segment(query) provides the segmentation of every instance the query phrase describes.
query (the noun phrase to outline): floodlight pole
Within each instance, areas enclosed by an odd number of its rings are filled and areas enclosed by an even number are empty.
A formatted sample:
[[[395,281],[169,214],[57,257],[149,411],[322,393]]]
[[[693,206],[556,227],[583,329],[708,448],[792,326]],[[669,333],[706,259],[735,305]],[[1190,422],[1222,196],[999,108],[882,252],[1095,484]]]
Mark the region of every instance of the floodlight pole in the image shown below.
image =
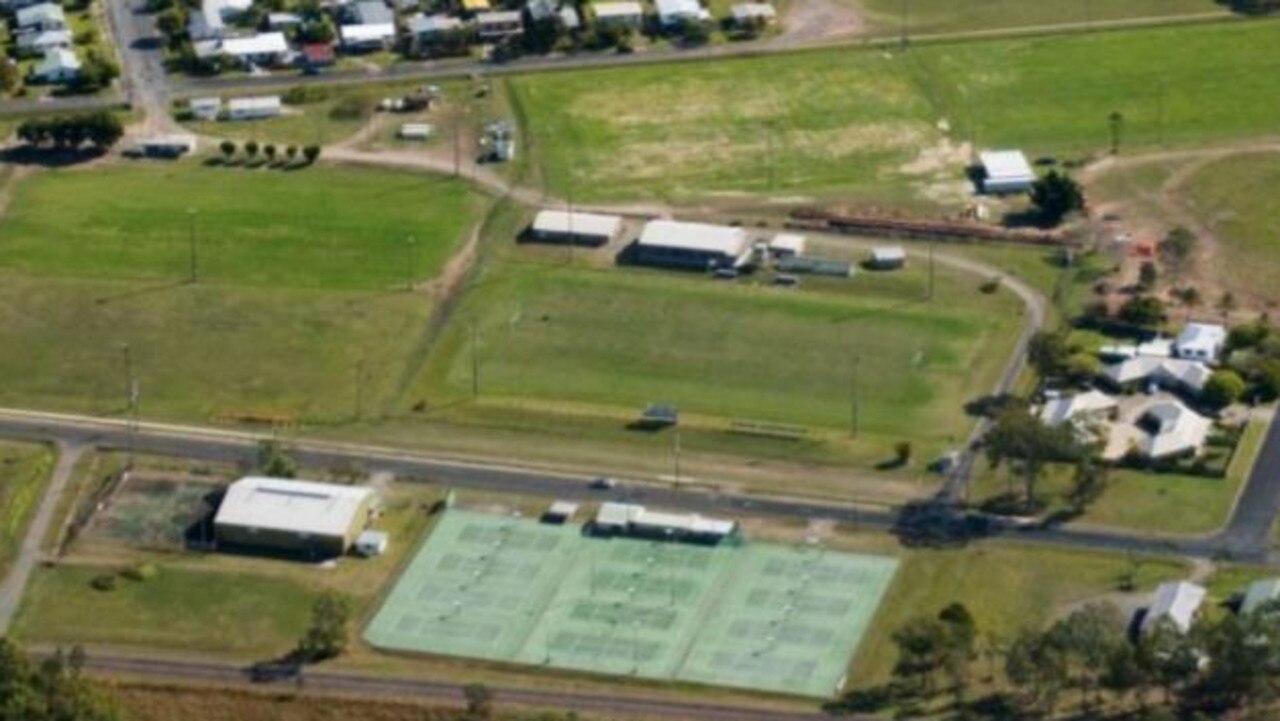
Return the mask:
[[[197,243],[196,226],[197,210],[194,208],[187,208],[188,217],[189,243],[189,282],[193,284],[198,282],[198,266]]]
[[[850,425],[851,437],[857,439],[859,430],[859,376],[860,354],[855,353],[852,360],[851,373],[850,398]]]
[[[927,297],[931,302],[934,298],[935,290],[935,266],[934,255],[935,243],[931,240],[928,246],[928,286]]]

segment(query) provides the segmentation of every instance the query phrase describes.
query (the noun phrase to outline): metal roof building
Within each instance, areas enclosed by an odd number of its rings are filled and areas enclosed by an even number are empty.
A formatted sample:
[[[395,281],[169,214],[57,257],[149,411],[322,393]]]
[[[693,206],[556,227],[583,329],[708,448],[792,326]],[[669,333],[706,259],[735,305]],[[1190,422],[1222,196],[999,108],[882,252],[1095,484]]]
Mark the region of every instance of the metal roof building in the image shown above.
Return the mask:
[[[635,257],[640,264],[707,270],[719,268],[736,268],[746,262],[749,254],[749,237],[743,228],[697,223],[682,222],[667,220],[653,220],[646,225],[635,247]]]
[[[611,502],[604,502],[599,508],[593,524],[597,532],[613,533],[644,537],[702,543],[716,543],[734,534],[739,525],[734,521],[704,517],[698,514],[676,513],[648,510],[642,505]]]
[[[980,163],[984,172],[983,191],[992,194],[1017,193],[1029,191],[1037,177],[1024,154],[1018,150],[996,150],[980,153]]]
[[[1280,577],[1255,581],[1248,588],[1240,607],[1240,613],[1247,614],[1254,612],[1263,606],[1280,598]]]
[[[371,489],[309,481],[250,476],[240,479],[229,486],[214,519],[215,536],[221,544],[312,555],[334,556],[345,553],[365,525],[375,495]]]
[[[1186,634],[1190,629],[1196,615],[1207,595],[1206,589],[1198,585],[1184,581],[1162,583],[1157,589],[1140,627],[1141,633],[1149,633],[1161,623],[1165,621],[1171,622],[1176,629]]]
[[[558,242],[597,246],[606,244],[617,236],[622,226],[622,218],[618,216],[556,210],[542,210],[536,216],[530,228],[530,234],[533,239],[545,242]]]

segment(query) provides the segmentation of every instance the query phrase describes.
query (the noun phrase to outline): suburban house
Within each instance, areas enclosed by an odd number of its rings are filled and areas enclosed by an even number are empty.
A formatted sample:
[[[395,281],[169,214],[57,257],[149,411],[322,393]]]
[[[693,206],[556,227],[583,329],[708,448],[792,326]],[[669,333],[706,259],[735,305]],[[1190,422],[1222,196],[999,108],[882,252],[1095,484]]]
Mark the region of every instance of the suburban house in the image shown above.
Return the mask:
[[[226,23],[232,22],[252,7],[252,0],[202,0],[199,10],[192,11],[188,20],[188,31],[192,40],[201,40],[220,39],[228,35]]]
[[[45,2],[18,10],[15,15],[16,28],[19,32],[61,30],[67,29],[66,15],[61,5]]]
[[[19,34],[16,39],[16,47],[20,54],[30,56],[36,56],[43,55],[46,51],[54,49],[71,49],[73,45],[73,39],[70,31],[64,29],[27,32]]]
[[[878,270],[890,270],[902,268],[906,263],[906,252],[902,246],[880,246],[872,249],[870,257],[867,264],[870,268]]]
[[[419,13],[408,18],[406,25],[410,37],[419,44],[428,45],[435,43],[445,37],[461,31],[466,26],[461,19],[443,14],[427,15],[423,13]]]
[[[634,260],[640,264],[700,270],[735,269],[746,263],[750,254],[749,238],[743,228],[663,220],[654,220],[647,223],[634,248]]]
[[[351,53],[366,52],[388,49],[396,38],[396,24],[389,22],[372,25],[344,25],[338,28],[338,35],[341,39],[343,49]]]
[[[1131,389],[1142,386],[1179,390],[1199,395],[1211,374],[1211,370],[1202,362],[1182,359],[1140,355],[1104,365],[1101,378],[1118,389]]]
[[[333,46],[328,43],[310,43],[302,46],[300,53],[300,60],[305,67],[316,68],[332,65],[336,62],[336,53]]]
[[[289,46],[282,32],[270,32],[242,37],[232,37],[217,41],[211,53],[217,56],[224,56],[241,65],[274,66],[282,64],[290,51]]]
[[[1184,634],[1189,631],[1207,595],[1206,589],[1198,585],[1185,581],[1163,583],[1158,587],[1141,623],[1139,631],[1144,634],[1149,633],[1163,623],[1171,623],[1175,629]]]
[[[1227,339],[1227,331],[1222,325],[1201,323],[1188,323],[1173,342],[1173,352],[1176,357],[1186,360],[1200,361],[1212,365],[1218,363]]]
[[[1119,404],[1116,398],[1096,390],[1090,390],[1085,392],[1049,399],[1041,409],[1039,415],[1041,422],[1053,428],[1070,422],[1078,428],[1083,428],[1100,423],[1115,417]]]
[[[520,35],[523,31],[522,16],[519,11],[492,11],[479,13],[475,17],[478,36],[483,40],[495,40]]]
[[[351,25],[377,25],[394,24],[395,18],[394,12],[385,4],[379,0],[363,0],[348,7],[346,15]]]
[[[1249,614],[1268,604],[1280,599],[1280,578],[1269,578],[1255,581],[1248,586],[1238,611],[1242,614]]]
[[[711,19],[710,13],[696,0],[655,0],[655,5],[661,26],[668,29],[676,27],[685,22],[705,22]]]
[[[268,14],[267,19],[267,24],[269,29],[275,31],[285,31],[297,27],[302,24],[302,18],[298,15],[294,13],[284,12],[273,12]]]
[[[618,236],[622,225],[622,218],[618,216],[556,210],[541,210],[530,227],[530,237],[536,241],[591,246],[603,246]]]
[[[1011,194],[1029,192],[1036,179],[1036,175],[1026,157],[1020,150],[995,150],[982,152],[979,157],[982,177],[982,191],[989,194]]]
[[[368,521],[370,510],[376,498],[372,489],[308,481],[260,477],[244,477],[229,486],[214,518],[215,537],[220,545],[319,556],[337,556],[346,553]]]
[[[1135,407],[1124,414],[1123,422],[1113,425],[1103,457],[1108,460],[1118,460],[1132,454],[1154,460],[1198,455],[1203,448],[1212,428],[1213,421],[1195,412],[1174,397],[1166,395]]]
[[[766,2],[747,2],[733,5],[731,9],[731,17],[734,24],[740,27],[758,24],[765,25],[771,24],[776,21],[777,13],[773,6]]]
[[[32,82],[53,84],[71,82],[78,77],[81,66],[81,62],[73,50],[64,48],[53,48],[45,51],[40,62],[34,66],[30,72],[29,78]]]
[[[242,120],[263,119],[279,116],[283,110],[280,96],[261,96],[259,97],[251,97],[235,98],[228,101],[227,106],[227,119],[232,120]]]
[[[525,7],[525,11],[532,22],[539,22],[556,19],[558,13],[558,9],[556,0],[526,0]]]
[[[625,27],[637,29],[642,26],[644,19],[644,11],[641,3],[628,0],[608,2],[598,2],[591,5],[597,23],[604,26]]]

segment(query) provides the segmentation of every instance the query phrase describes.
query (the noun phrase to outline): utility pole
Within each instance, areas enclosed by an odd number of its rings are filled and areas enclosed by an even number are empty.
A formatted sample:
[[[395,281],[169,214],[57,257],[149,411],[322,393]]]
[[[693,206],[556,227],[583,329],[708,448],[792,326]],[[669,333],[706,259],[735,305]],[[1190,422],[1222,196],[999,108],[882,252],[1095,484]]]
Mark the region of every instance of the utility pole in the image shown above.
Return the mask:
[[[472,318],[470,326],[470,337],[472,388],[472,397],[477,399],[479,392],[479,365],[476,338],[477,340],[477,330],[475,318]]]
[[[1160,80],[1158,84],[1157,99],[1157,122],[1158,144],[1163,147],[1165,143],[1165,97],[1167,86],[1164,80]]]
[[[768,123],[765,124],[766,144],[766,164],[767,192],[773,192],[775,187],[774,164],[774,148],[773,127]]]
[[[461,137],[462,113],[455,113],[453,126],[453,162],[454,166],[453,173],[454,178],[461,178]]]
[[[902,0],[901,22],[900,35],[900,44],[903,49],[907,47],[909,40],[909,34],[908,29],[910,6],[910,0]]]
[[[197,212],[196,208],[187,208],[188,217],[189,243],[189,282],[193,284],[198,283],[198,265],[196,224]]]
[[[131,348],[128,342],[123,342],[121,346],[124,367],[126,408],[128,415],[128,430],[126,448],[126,470],[133,468],[134,458],[135,437],[137,432],[137,415],[139,395],[139,387],[134,370]]]
[[[850,427],[851,437],[857,439],[859,432],[859,377],[860,353],[855,353],[852,360],[851,372],[850,395]]]
[[[358,422],[363,416],[364,385],[366,374],[366,358],[364,353],[362,352],[357,361],[356,365],[355,410],[355,417]]]

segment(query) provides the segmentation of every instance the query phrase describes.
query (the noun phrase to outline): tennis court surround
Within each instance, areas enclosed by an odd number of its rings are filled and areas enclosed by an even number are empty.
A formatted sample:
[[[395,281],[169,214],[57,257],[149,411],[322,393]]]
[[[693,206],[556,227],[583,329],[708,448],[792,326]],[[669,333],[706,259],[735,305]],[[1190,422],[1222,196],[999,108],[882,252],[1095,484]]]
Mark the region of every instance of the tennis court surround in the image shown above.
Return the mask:
[[[666,680],[678,680],[820,697],[830,697],[842,683],[846,668],[897,568],[895,559],[757,542],[708,546],[585,536],[580,525],[557,525],[453,509],[446,512],[365,631],[365,638],[375,647]]]

